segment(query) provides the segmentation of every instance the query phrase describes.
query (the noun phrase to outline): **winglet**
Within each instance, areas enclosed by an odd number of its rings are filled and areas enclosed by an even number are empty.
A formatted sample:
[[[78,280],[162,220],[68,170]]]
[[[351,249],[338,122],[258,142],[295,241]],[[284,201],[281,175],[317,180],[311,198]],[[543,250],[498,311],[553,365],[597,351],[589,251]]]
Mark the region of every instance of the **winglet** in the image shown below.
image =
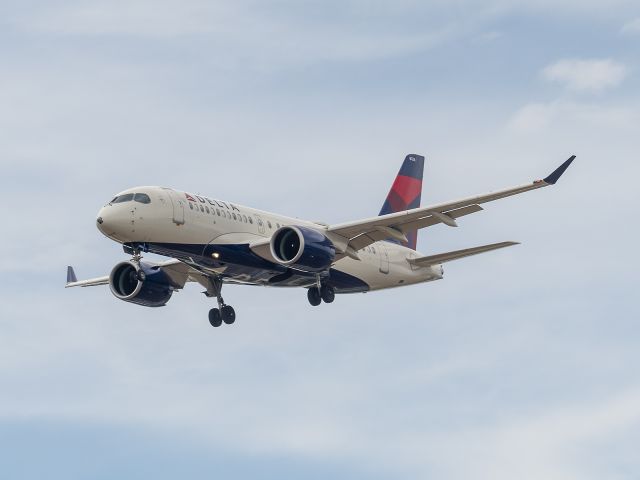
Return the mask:
[[[67,271],[67,284],[77,282],[77,278],[74,270],[72,266],[68,266]]]
[[[544,182],[551,185],[555,184],[558,180],[563,174],[576,157],[577,156],[573,155],[547,177],[543,179]]]

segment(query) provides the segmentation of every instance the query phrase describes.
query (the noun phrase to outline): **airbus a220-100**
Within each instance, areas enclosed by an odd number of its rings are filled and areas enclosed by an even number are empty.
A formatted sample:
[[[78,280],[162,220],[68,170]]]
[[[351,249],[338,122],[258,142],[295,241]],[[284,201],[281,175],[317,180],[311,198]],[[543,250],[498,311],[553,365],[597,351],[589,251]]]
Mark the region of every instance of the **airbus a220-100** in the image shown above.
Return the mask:
[[[116,264],[108,276],[78,282],[73,267],[68,267],[66,287],[109,285],[111,292],[120,300],[147,307],[165,306],[175,291],[184,288],[189,281],[204,286],[206,296],[217,298],[217,307],[209,310],[209,321],[213,327],[235,323],[235,310],[223,300],[222,291],[225,283],[277,287],[297,287],[306,289],[308,301],[313,306],[333,302],[336,294],[366,292],[410,285],[442,279],[445,262],[518,244],[510,241],[425,256],[416,251],[417,230],[439,224],[455,227],[459,218],[482,210],[481,204],[555,184],[575,158],[571,157],[544,179],[490,193],[424,207],[420,206],[424,161],[424,156],[409,154],[405,159],[378,216],[337,224],[326,224],[287,217],[212,198],[164,187],[134,187],[118,194],[98,212],[97,228],[107,237],[123,245],[124,250],[131,258]],[[142,260],[144,251],[171,258],[161,264]]]

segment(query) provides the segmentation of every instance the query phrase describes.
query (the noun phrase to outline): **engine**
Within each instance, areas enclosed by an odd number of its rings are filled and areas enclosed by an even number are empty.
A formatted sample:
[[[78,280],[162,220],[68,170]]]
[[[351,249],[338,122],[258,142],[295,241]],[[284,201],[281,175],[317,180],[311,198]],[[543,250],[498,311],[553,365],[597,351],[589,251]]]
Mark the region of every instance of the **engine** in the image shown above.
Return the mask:
[[[109,278],[109,283],[111,291],[116,297],[124,301],[148,307],[157,307],[164,306],[170,299],[172,295],[174,287],[173,283],[167,274],[161,270],[158,266],[151,265],[141,262],[139,264],[132,262],[123,262],[116,265],[111,272]]]
[[[277,230],[272,237],[270,245],[272,256],[281,264],[297,270],[308,272],[320,272],[329,268],[335,258],[335,248],[332,242],[320,232],[311,228],[296,226],[284,226]]]

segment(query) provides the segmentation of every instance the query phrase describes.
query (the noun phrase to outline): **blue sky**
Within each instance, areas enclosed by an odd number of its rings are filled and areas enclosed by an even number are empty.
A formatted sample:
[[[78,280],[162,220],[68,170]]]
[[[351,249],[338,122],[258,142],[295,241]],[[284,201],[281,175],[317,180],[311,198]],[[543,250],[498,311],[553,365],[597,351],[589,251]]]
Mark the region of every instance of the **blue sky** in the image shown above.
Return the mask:
[[[107,2],[7,1],[0,4],[0,184],[3,189],[0,315],[0,460],[5,478],[167,478],[218,475],[236,478],[279,478],[602,479],[636,478],[640,463],[636,447],[640,438],[640,310],[636,301],[638,188],[640,8],[633,1],[461,1],[232,2],[128,0]],[[430,253],[505,240],[522,241],[521,246],[446,265],[444,281],[386,292],[339,297],[333,305],[311,309],[303,292],[228,286],[225,295],[240,317],[233,328],[211,329],[205,317],[211,304],[195,286],[175,295],[167,307],[155,311],[117,301],[106,289],[63,290],[65,266],[74,263],[80,276],[101,276],[125,256],[95,229],[95,212],[117,192],[137,184],[167,185],[281,213],[333,223],[376,214],[405,153],[424,153],[427,158],[423,202],[431,203],[523,183],[545,175],[573,153],[579,158],[556,187],[501,201],[460,222],[460,228],[433,227],[419,233],[419,250]]]

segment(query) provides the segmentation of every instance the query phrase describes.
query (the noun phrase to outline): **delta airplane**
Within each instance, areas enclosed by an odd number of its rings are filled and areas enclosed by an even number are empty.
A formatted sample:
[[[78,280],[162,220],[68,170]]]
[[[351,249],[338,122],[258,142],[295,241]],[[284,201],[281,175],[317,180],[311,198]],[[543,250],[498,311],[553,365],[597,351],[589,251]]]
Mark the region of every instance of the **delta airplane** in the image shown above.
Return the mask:
[[[442,263],[518,244],[510,241],[425,256],[416,252],[417,230],[439,224],[456,228],[458,218],[481,211],[483,203],[555,184],[576,157],[571,157],[544,179],[491,193],[424,207],[420,207],[424,161],[423,155],[411,154],[406,157],[378,216],[332,225],[295,219],[165,187],[135,187],[119,193],[98,212],[97,228],[107,237],[121,244],[131,259],[117,264],[108,276],[82,281],[77,280],[73,267],[68,267],[66,287],[109,285],[111,292],[119,299],[142,306],[157,307],[166,305],[174,291],[184,288],[187,282],[195,282],[203,286],[206,297],[216,297],[218,306],[209,311],[209,321],[213,327],[235,323],[235,310],[222,299],[223,284],[237,284],[279,287],[301,287],[307,289],[308,302],[314,306],[334,301],[335,294],[365,292],[428,282],[444,278]],[[161,264],[141,260],[143,251],[171,258]]]

